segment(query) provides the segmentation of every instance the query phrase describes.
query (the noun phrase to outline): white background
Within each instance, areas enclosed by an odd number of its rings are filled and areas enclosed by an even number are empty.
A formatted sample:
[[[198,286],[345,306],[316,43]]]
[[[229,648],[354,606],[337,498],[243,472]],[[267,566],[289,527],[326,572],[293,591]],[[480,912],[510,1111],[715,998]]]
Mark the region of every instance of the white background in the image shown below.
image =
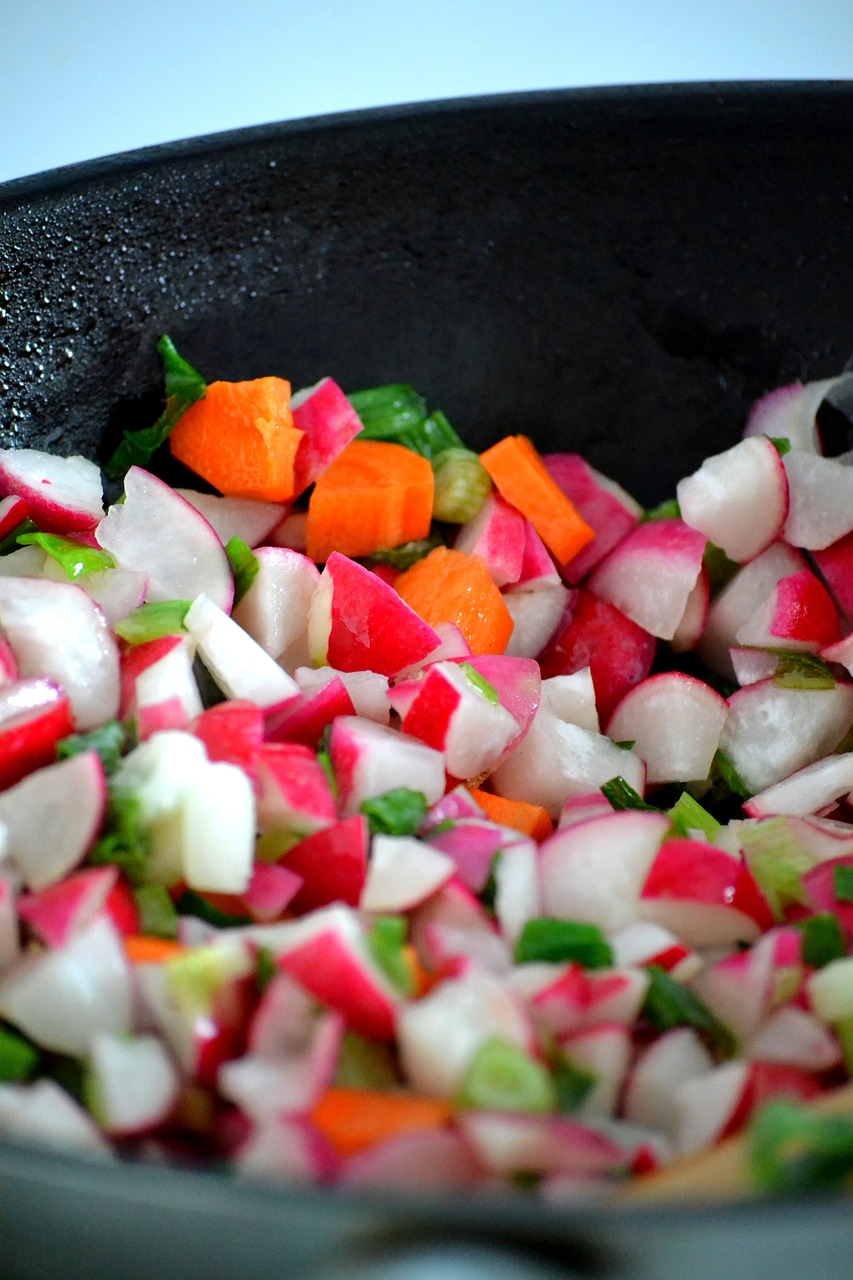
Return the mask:
[[[600,84],[731,79],[853,78],[853,0],[657,0],[299,0],[144,0],[0,0],[0,181],[131,148],[241,126],[360,107],[482,93]]]

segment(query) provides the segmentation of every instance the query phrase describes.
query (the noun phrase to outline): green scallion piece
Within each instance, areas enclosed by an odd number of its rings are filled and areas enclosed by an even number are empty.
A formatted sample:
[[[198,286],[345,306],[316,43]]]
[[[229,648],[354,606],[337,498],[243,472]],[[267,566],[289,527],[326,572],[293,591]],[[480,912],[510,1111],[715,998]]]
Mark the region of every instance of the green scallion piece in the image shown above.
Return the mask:
[[[403,384],[389,384],[352,393],[347,398],[362,422],[361,437],[367,439],[379,439],[403,442],[400,438],[407,432],[422,425],[427,416],[427,406],[424,398],[410,386]]]
[[[792,448],[791,440],[786,437],[775,437],[769,436],[767,437],[774,446],[780,457],[784,457]]]
[[[642,1016],[661,1032],[680,1026],[690,1026],[703,1033],[715,1049],[724,1056],[731,1056],[736,1050],[735,1038],[729,1028],[722,1024],[698,996],[673,978],[659,966],[652,965],[648,967],[650,982],[641,1012]]]
[[[123,440],[108,461],[105,470],[114,477],[122,477],[132,465],[146,466],[155,452],[162,446],[187,409],[206,394],[207,384],[198,372],[179,355],[170,337],[166,334],[156,343],[163,365],[166,400],[164,412],[151,427],[125,432]]]
[[[38,527],[31,519],[25,519],[0,541],[0,556],[4,556],[13,552],[19,548],[21,538],[27,535],[38,531]]]
[[[183,600],[170,600],[143,604],[114,625],[114,629],[118,635],[128,643],[134,645],[143,643],[169,635],[180,634],[183,630],[183,623],[192,602]]]
[[[407,922],[404,916],[384,916],[376,919],[367,935],[367,943],[372,959],[393,985],[403,996],[413,996],[415,986],[414,977],[404,951],[407,933]]]
[[[377,551],[367,558],[372,564],[384,564],[401,571],[404,571],[420,560],[424,558],[437,547],[445,545],[444,540],[438,532],[430,534],[427,538],[406,542],[392,548],[384,548]]]
[[[58,742],[56,748],[57,760],[64,760],[89,750],[95,750],[99,754],[106,774],[110,775],[118,766],[124,749],[128,742],[128,736],[124,725],[117,721],[110,721],[85,734],[74,734]]]
[[[334,1086],[379,1090],[387,1090],[399,1083],[392,1059],[387,1046],[365,1038],[348,1029],[343,1035],[334,1076]]]
[[[491,490],[491,478],[476,453],[463,447],[446,448],[432,460],[435,486],[434,490],[433,513],[437,520],[461,524],[470,521],[479,512]]]
[[[41,1055],[36,1047],[17,1033],[5,1027],[0,1026],[0,1083],[22,1083],[31,1079],[37,1071]]]
[[[178,914],[172,899],[164,885],[151,883],[141,885],[134,889],[133,894],[140,919],[140,932],[147,935],[168,939],[175,939],[177,935]]]
[[[813,654],[766,647],[764,651],[775,656],[778,660],[773,682],[777,687],[799,690],[835,688],[836,682],[831,670],[825,662]]]
[[[598,926],[583,922],[543,917],[528,920],[525,924],[515,946],[514,958],[517,963],[542,962],[576,962],[588,969],[606,968],[613,964],[613,950]]]
[[[752,793],[750,789],[740,776],[732,762],[725,753],[718,749],[714,756],[713,767],[728,789],[735,795],[745,799],[750,797]]]
[[[815,1114],[791,1102],[779,1100],[768,1103],[757,1111],[750,1125],[750,1167],[752,1176],[760,1188],[776,1193],[804,1193],[844,1188],[849,1185],[853,1171],[853,1122],[846,1117]]]
[[[693,831],[699,830],[712,843],[721,829],[721,824],[688,792],[684,791],[668,813],[674,827],[679,835],[686,837]]]
[[[817,864],[818,859],[797,839],[786,816],[780,815],[751,824],[742,824],[739,835],[747,865],[767,900],[777,920],[781,922],[788,906],[806,904],[807,900],[802,883],[802,876]]]
[[[72,581],[86,575],[104,571],[115,567],[116,561],[112,555],[102,549],[90,547],[60,535],[41,532],[23,533],[18,538],[18,545],[37,545],[59,564],[66,576]]]
[[[122,788],[110,788],[104,832],[88,854],[88,862],[95,865],[117,865],[126,874],[132,885],[139,885],[145,881],[151,852],[150,835],[142,820],[140,801],[135,792]]]
[[[553,1068],[553,1076],[557,1094],[557,1106],[560,1113],[570,1115],[577,1111],[596,1083],[596,1076],[588,1070],[577,1065],[565,1057]]]
[[[636,790],[621,776],[617,776],[602,785],[600,789],[615,811],[627,809],[644,811],[661,812],[657,807],[647,804]]]
[[[424,793],[404,787],[400,787],[363,801],[360,807],[361,812],[368,818],[371,834],[383,834],[399,836],[414,835],[423,823],[428,807]]]
[[[833,870],[833,888],[836,901],[847,903],[853,902],[853,865],[838,863]]]
[[[676,498],[671,498],[662,502],[656,506],[645,511],[640,519],[642,523],[650,522],[663,519],[669,519],[680,518],[681,514],[680,506]]]
[[[709,542],[706,546],[703,556],[703,564],[709,576],[710,586],[712,593],[716,593],[731,581],[738,572],[741,566],[736,562],[731,560],[721,548]]]
[[[847,954],[846,938],[836,915],[830,912],[822,912],[793,923],[803,933],[803,958],[805,963],[815,968],[822,968],[833,961],[844,958]]]
[[[242,926],[253,923],[251,917],[244,911],[234,914],[230,914],[213,905],[200,894],[190,889],[184,889],[175,906],[179,915],[189,915],[220,928],[230,928]]]
[[[226,554],[230,563],[234,577],[235,585],[234,604],[239,603],[254,580],[260,568],[259,561],[250,547],[235,534],[229,540],[225,547]]]
[[[470,662],[464,661],[458,665],[470,684],[481,693],[490,704],[497,706],[500,701],[498,693],[494,686],[484,677],[475,668]]]
[[[548,1071],[516,1045],[496,1037],[485,1041],[475,1055],[463,1078],[461,1086],[455,1100],[459,1107],[465,1108],[535,1113],[547,1113],[557,1110],[558,1096],[555,1084]]]

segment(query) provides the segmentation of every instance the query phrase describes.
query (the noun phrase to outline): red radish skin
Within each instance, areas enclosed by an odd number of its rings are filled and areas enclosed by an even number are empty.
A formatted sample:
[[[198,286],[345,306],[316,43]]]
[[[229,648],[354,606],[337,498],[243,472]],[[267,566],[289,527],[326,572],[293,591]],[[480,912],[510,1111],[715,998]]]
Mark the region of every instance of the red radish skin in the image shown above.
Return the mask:
[[[29,517],[29,508],[24,499],[12,494],[0,499],[0,539],[4,539],[25,520]]]
[[[362,429],[361,421],[342,390],[332,378],[326,376],[313,386],[299,391],[291,397],[291,407],[294,427],[304,433],[298,447],[294,467],[295,493],[300,494],[318,477],[343,449]]]
[[[636,526],[593,572],[587,584],[592,591],[612,604],[650,634],[662,639],[672,639],[684,614],[688,599],[701,572],[706,538],[677,518],[652,521]]]
[[[848,620],[853,619],[853,531],[832,543],[826,548],[813,550],[812,555],[815,563],[834,598],[838,607]]]
[[[736,632],[738,644],[782,648],[816,653],[824,647],[835,643],[840,637],[840,627],[835,605],[828,591],[811,572],[804,570],[780,579],[768,598]]]
[[[788,480],[782,458],[770,439],[759,436],[745,438],[728,450],[706,459],[698,470],[678,483],[676,493],[683,520],[722,549],[730,559],[740,563],[751,560],[780,536],[788,513]]]
[[[257,775],[259,757],[265,734],[264,712],[254,703],[245,699],[234,699],[208,708],[197,717],[190,727],[192,734],[202,741],[209,759],[238,765],[253,781]]]
[[[340,717],[333,724],[329,740],[329,750],[333,771],[338,784],[340,808],[345,817],[357,812],[364,800],[380,795],[396,787],[408,787],[424,794],[428,804],[435,804],[444,792],[446,778],[442,754],[415,739],[391,729],[357,717]]]
[[[82,870],[33,894],[22,895],[17,902],[18,916],[29,925],[47,946],[60,947],[66,944],[74,933],[87,926],[103,908],[118,879],[118,869],[113,865]]]
[[[649,784],[673,781],[701,781],[708,777],[726,720],[728,707],[724,699],[700,679],[678,672],[666,672],[647,678],[626,694],[607,723],[607,734],[615,741],[633,741],[636,753],[647,763]]]
[[[578,584],[637,524],[642,513],[640,505],[620,486],[588,465],[579,454],[564,453],[543,455],[543,460],[550,474],[595,533],[595,538],[563,567],[562,571],[566,581],[573,585]]]
[[[309,835],[291,848],[283,858],[281,866],[301,879],[301,883],[291,905],[294,911],[301,913],[314,910],[338,901],[357,908],[364,892],[368,871],[369,832],[366,818],[361,814],[328,825]]]
[[[454,548],[468,555],[477,555],[485,562],[496,585],[502,587],[518,582],[521,575],[526,541],[526,519],[495,491],[488,495],[478,514],[468,523],[461,526],[454,543]]]
[[[327,774],[311,749],[296,743],[266,743],[259,749],[257,765],[257,817],[261,831],[297,832],[306,835],[333,824],[336,817],[336,807]]]
[[[0,450],[0,497],[14,495],[27,503],[30,516],[42,531],[63,534],[95,528],[103,516],[103,504],[101,475],[97,465],[80,456],[64,458],[33,449]]]
[[[332,724],[338,717],[355,715],[355,706],[347,688],[340,676],[334,676],[312,694],[302,694],[283,708],[273,712],[267,717],[264,733],[269,742],[293,742],[316,748],[327,726]]]
[[[639,911],[642,918],[653,920],[669,928],[688,945],[696,947],[730,945],[739,942],[752,942],[773,923],[772,913],[747,867],[717,847],[689,839],[673,838],[664,842],[652,862],[641,892]]]
[[[0,789],[8,788],[35,770],[48,765],[54,760],[57,742],[72,733],[75,727],[70,701],[61,687],[52,680],[35,678],[16,681],[0,689]]]

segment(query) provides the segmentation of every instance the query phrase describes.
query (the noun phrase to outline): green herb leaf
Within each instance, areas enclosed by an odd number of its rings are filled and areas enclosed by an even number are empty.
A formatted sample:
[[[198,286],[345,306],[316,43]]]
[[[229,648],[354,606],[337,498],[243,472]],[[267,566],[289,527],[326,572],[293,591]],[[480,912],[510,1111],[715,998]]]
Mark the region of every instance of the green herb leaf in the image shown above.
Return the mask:
[[[731,761],[719,748],[714,756],[713,767],[730,791],[735,795],[745,799],[750,797],[752,792],[740,776]]]
[[[830,912],[816,914],[793,923],[803,932],[803,958],[806,964],[816,968],[821,968],[835,960],[845,957],[847,953],[846,939],[838,918]]]
[[[386,1090],[394,1087],[399,1081],[387,1046],[365,1038],[348,1029],[343,1035],[334,1076],[334,1086],[380,1090]]]
[[[36,1074],[41,1056],[39,1050],[28,1040],[10,1029],[0,1026],[0,1083],[22,1083],[28,1081]]]
[[[833,870],[833,887],[835,899],[839,902],[853,903],[853,865],[845,864],[837,864]]]
[[[600,789],[615,811],[627,809],[645,811],[662,812],[654,806],[647,804],[635,789],[621,776],[617,776],[602,785]]]
[[[752,1175],[760,1188],[777,1193],[802,1193],[842,1188],[848,1184],[853,1173],[853,1122],[846,1117],[820,1115],[789,1102],[780,1100],[768,1103],[757,1111],[750,1125],[750,1164]]]
[[[363,801],[359,809],[368,818],[371,834],[383,834],[401,836],[414,835],[423,823],[428,807],[424,793],[401,787]]]
[[[142,884],[134,889],[133,894],[140,918],[140,932],[151,936],[169,939],[177,938],[178,915],[171,897],[163,884]]]
[[[587,969],[605,968],[613,965],[613,954],[612,949],[598,926],[582,922],[543,917],[527,921],[516,943],[514,955],[516,963],[526,963],[542,961],[558,963],[569,961],[577,962]]]
[[[485,1041],[475,1055],[463,1078],[461,1086],[455,1100],[458,1106],[465,1108],[535,1113],[555,1112],[558,1102],[557,1089],[548,1071],[516,1045],[496,1037]]]
[[[163,364],[166,399],[165,410],[152,426],[134,431],[125,431],[123,440],[107,462],[105,470],[114,477],[122,477],[131,466],[146,466],[157,449],[162,446],[187,409],[206,394],[207,386],[200,374],[180,356],[168,335],[164,335],[156,345]]]
[[[581,1104],[596,1084],[596,1076],[586,1069],[574,1064],[568,1057],[563,1057],[553,1069],[553,1077],[557,1095],[557,1108],[563,1114],[572,1114],[577,1111]]]
[[[396,547],[380,549],[367,558],[370,564],[384,564],[400,571],[404,571],[425,557],[437,547],[445,545],[443,538],[436,532],[431,534],[426,538],[400,544]]]
[[[721,828],[721,824],[693,797],[686,790],[667,813],[677,833],[684,837],[688,837],[691,831],[700,830],[710,842],[714,841]]]
[[[38,526],[29,518],[25,519],[0,541],[0,556],[4,556],[13,552],[19,548],[21,538],[31,533],[38,532]]]
[[[53,559],[58,563],[68,578],[74,580],[82,576],[107,570],[115,567],[116,562],[112,555],[102,549],[90,547],[63,536],[41,532],[21,534],[18,539],[19,545],[38,545]]]
[[[484,677],[475,668],[470,662],[464,661],[459,664],[460,670],[464,673],[469,683],[481,693],[490,704],[497,706],[500,702],[498,693],[494,686]]]
[[[64,760],[89,750],[95,750],[99,755],[106,774],[111,775],[118,766],[128,739],[126,728],[119,721],[110,721],[85,734],[74,734],[58,742],[56,748],[57,760]]]
[[[653,965],[647,968],[651,980],[641,1012],[642,1016],[661,1032],[680,1026],[691,1026],[705,1035],[713,1047],[724,1056],[732,1056],[736,1050],[736,1041],[731,1031],[719,1021],[698,996],[673,978],[661,967]]]
[[[460,524],[470,521],[481,509],[492,488],[491,477],[477,454],[463,447],[446,448],[432,459],[434,478],[434,491],[433,510],[436,520]]]
[[[497,891],[497,873],[503,854],[503,850],[498,848],[492,857],[487,878],[479,896],[482,904],[490,912],[494,913]],[[438,828],[433,829],[430,834],[435,835],[443,828],[447,829],[449,824],[441,824]],[[454,826],[450,822],[449,827]]]
[[[143,604],[114,625],[115,632],[128,643],[134,645],[143,643],[169,635],[180,634],[183,630],[183,623],[192,602],[183,600],[171,600]]]
[[[384,916],[376,919],[367,935],[368,947],[372,958],[378,967],[401,994],[408,997],[414,994],[415,985],[414,976],[406,958],[404,948],[407,932],[407,922],[404,916]]]
[[[137,795],[128,789],[112,788],[109,795],[105,825],[105,832],[89,853],[88,862],[95,865],[115,864],[126,874],[132,885],[139,885],[145,881],[151,850],[150,835],[141,818],[141,805]]]
[[[737,562],[731,560],[720,547],[708,542],[703,555],[703,564],[709,576],[710,589],[712,593],[717,593],[731,581],[739,571],[741,567]]]
[[[250,547],[235,534],[229,540],[225,547],[226,554],[229,560],[234,575],[235,585],[234,604],[239,603],[254,580],[260,568],[259,561]]]
[[[360,438],[386,440],[412,447],[408,436],[422,428],[427,416],[427,406],[425,400],[410,386],[403,384],[390,384],[353,393],[348,398],[363,424]]]
[[[774,446],[780,457],[784,457],[792,448],[791,440],[786,437],[775,437],[769,436],[767,437]]]
[[[818,859],[806,849],[793,833],[789,819],[782,815],[752,823],[744,823],[740,828],[739,837],[747,865],[771,907],[776,919],[781,922],[787,908],[792,905],[804,905],[807,901],[802,882],[802,876],[817,864]]]
[[[825,662],[813,654],[767,647],[764,651],[777,657],[777,665],[774,677],[774,685],[783,688],[804,690],[809,689],[835,689],[836,682],[831,670]]]
[[[671,498],[644,512],[641,518],[642,523],[650,522],[662,519],[667,519],[680,518],[681,512],[679,504],[676,498]]]

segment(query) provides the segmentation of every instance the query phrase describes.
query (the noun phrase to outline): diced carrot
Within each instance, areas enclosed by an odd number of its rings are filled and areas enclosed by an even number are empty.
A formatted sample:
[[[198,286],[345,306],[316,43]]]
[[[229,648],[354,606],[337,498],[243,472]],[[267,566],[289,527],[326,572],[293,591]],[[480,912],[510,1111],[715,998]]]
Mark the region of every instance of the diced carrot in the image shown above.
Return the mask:
[[[491,820],[499,825],[512,828],[539,841],[544,840],[554,832],[553,822],[547,810],[541,806],[526,801],[514,800],[474,787],[469,787],[470,793]]]
[[[528,518],[545,544],[560,563],[568,563],[594,536],[594,530],[589,526],[550,475],[538,451],[527,437],[521,435],[504,438],[481,455],[482,462],[502,496]]]
[[[151,964],[163,964],[186,952],[187,948],[182,944],[172,940],[140,934],[132,934],[124,936],[123,941],[128,960],[134,965]]]
[[[482,558],[439,546],[403,573],[396,581],[395,586],[402,599],[430,625],[448,621],[457,625],[475,654],[503,653],[513,630],[513,620],[499,590],[493,581]]]
[[[354,558],[427,537],[431,525],[434,485],[432,467],[426,458],[392,442],[356,439],[350,442],[317,480],[309,502],[307,533],[307,555],[317,563],[324,563],[333,550]]]
[[[425,968],[415,948],[410,943],[403,946],[403,952],[406,963],[412,975],[414,986],[413,996],[417,1000],[426,994],[441,980],[441,976]]]
[[[214,382],[208,386],[205,397],[191,406],[181,418],[169,437],[171,450],[175,457],[226,495],[284,503],[295,497],[294,465],[297,449],[304,433],[294,427],[290,406],[290,382],[276,377],[264,377],[252,381],[236,382]]]
[[[333,1087],[328,1089],[315,1106],[311,1114],[313,1123],[341,1155],[348,1156],[405,1133],[446,1126],[450,1122],[453,1112],[451,1104],[443,1099],[349,1087]]]

